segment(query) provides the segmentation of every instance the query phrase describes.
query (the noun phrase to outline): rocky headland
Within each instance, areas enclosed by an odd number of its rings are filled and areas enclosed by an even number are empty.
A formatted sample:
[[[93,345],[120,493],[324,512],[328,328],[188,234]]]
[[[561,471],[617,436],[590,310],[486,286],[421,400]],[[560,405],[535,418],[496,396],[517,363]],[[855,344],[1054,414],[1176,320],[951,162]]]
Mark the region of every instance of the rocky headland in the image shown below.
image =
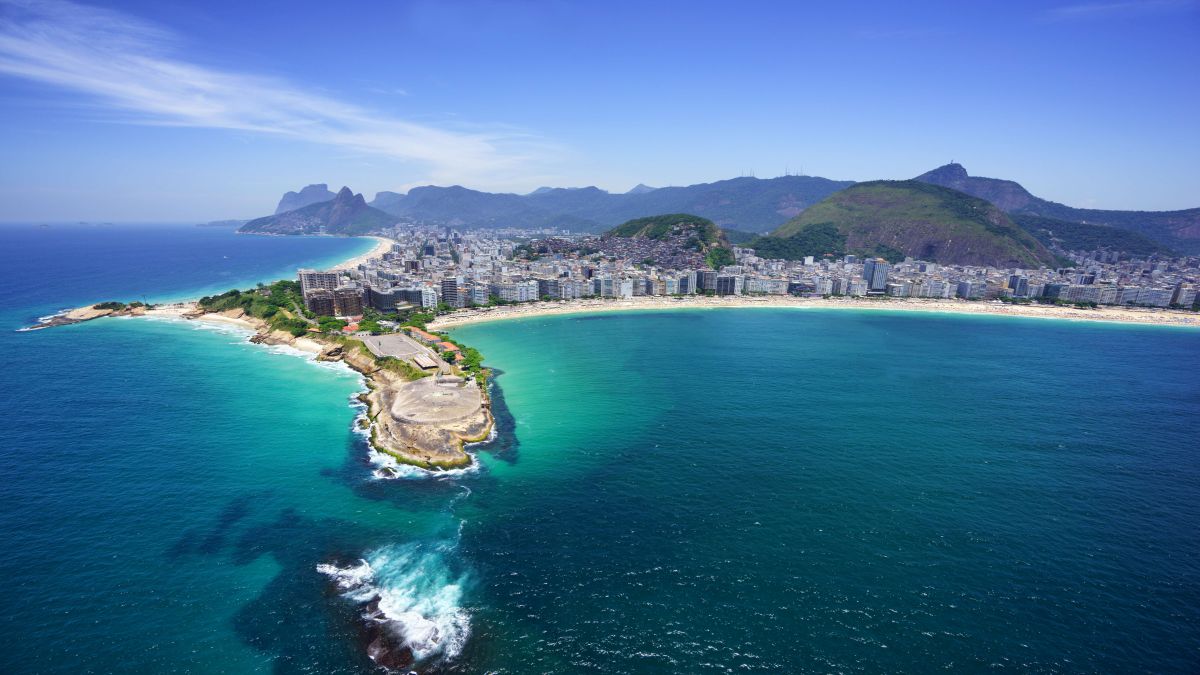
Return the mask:
[[[449,372],[415,377],[410,367],[394,367],[396,360],[376,357],[362,342],[351,337],[329,336],[317,333],[297,337],[288,332],[274,329],[265,321],[238,309],[209,313],[198,307],[178,314],[187,320],[212,320],[239,323],[255,331],[250,342],[271,345],[284,345],[315,354],[319,361],[339,361],[363,375],[368,391],[359,398],[366,404],[371,446],[403,463],[433,470],[457,468],[469,465],[473,460],[464,448],[465,444],[485,440],[491,431],[493,421],[486,389],[474,379]]]
[[[235,325],[253,332],[250,341],[257,344],[285,346],[313,354],[318,361],[340,361],[363,376],[368,390],[359,398],[367,407],[366,422],[369,426],[371,447],[401,463],[431,470],[461,468],[471,464],[472,458],[465,450],[465,444],[485,440],[491,432],[493,421],[486,387],[475,378],[465,376],[443,362],[436,373],[424,372],[408,363],[391,357],[378,357],[354,336],[330,335],[314,331],[300,336],[272,327],[269,322],[238,309],[209,311],[193,302],[160,307],[130,306],[112,302],[68,311],[42,321],[28,330],[63,326],[109,317],[157,317]],[[383,474],[393,471],[384,467]]]

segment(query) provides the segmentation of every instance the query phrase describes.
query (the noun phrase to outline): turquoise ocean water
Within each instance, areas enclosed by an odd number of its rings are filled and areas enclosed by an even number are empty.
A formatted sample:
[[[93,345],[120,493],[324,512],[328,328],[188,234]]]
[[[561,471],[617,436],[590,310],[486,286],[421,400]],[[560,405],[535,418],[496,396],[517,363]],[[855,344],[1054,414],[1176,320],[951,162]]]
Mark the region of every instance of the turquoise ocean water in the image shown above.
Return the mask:
[[[282,276],[301,264],[318,265],[366,250],[368,241],[250,237],[193,229],[0,228],[0,258],[7,278],[0,300],[6,417],[0,432],[0,571],[9,584],[0,604],[1,672],[371,672],[360,613],[375,601],[416,646],[422,670],[460,672],[899,672],[1007,670],[1193,672],[1200,663],[1200,331],[1045,321],[839,311],[697,310],[533,319],[463,327],[456,337],[481,349],[495,369],[499,432],[472,471],[380,481],[354,424],[359,378],[343,368],[248,344],[239,333],[168,321],[112,320],[26,334],[11,329],[59,308],[108,297],[184,297]]]

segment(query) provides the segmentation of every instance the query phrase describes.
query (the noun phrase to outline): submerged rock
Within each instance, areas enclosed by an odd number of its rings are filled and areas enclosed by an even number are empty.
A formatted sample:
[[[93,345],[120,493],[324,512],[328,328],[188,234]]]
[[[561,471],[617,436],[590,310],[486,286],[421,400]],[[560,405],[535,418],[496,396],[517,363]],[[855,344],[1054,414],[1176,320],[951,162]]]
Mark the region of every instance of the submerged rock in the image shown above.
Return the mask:
[[[399,638],[390,631],[385,624],[373,621],[366,621],[364,625],[364,632],[368,642],[366,652],[369,658],[378,665],[391,670],[398,670],[410,667],[414,662],[414,656],[412,650]]]

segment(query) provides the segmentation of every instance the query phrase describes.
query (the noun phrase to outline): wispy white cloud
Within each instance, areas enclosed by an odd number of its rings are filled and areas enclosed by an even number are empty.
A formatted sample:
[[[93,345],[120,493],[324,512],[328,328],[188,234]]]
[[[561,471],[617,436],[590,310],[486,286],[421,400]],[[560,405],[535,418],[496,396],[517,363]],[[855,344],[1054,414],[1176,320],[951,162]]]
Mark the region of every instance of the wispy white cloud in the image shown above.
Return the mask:
[[[1185,10],[1194,10],[1200,6],[1195,0],[1127,0],[1123,1],[1082,3],[1060,6],[1046,10],[1042,15],[1043,19],[1053,21],[1087,20]]]
[[[182,40],[169,30],[123,13],[64,1],[0,0],[0,73],[35,81],[86,95],[105,109],[122,112],[124,120],[145,124],[228,129],[328,145],[358,153],[381,156],[414,164],[421,180],[439,183],[459,182],[482,186],[498,186],[529,181],[558,151],[554,145],[521,130],[497,126],[438,125],[412,122],[310,91],[278,78],[222,70],[191,62],[177,55]]]

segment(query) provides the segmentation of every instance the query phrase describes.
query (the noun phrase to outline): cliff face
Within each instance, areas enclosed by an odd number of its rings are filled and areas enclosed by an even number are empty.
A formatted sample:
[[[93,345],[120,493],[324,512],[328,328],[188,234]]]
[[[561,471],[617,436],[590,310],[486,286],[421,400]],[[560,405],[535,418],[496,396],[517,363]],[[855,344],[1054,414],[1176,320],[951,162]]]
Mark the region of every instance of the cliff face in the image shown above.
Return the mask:
[[[328,189],[327,184],[313,184],[305,187],[298,192],[289,191],[283,195],[275,211],[276,215],[308,206],[314,204],[334,199],[336,195]]]
[[[919,176],[914,180],[950,188],[986,200],[1006,212],[1014,212],[1022,210],[1039,200],[1015,181],[988,178],[970,177],[962,164],[950,163]]]

